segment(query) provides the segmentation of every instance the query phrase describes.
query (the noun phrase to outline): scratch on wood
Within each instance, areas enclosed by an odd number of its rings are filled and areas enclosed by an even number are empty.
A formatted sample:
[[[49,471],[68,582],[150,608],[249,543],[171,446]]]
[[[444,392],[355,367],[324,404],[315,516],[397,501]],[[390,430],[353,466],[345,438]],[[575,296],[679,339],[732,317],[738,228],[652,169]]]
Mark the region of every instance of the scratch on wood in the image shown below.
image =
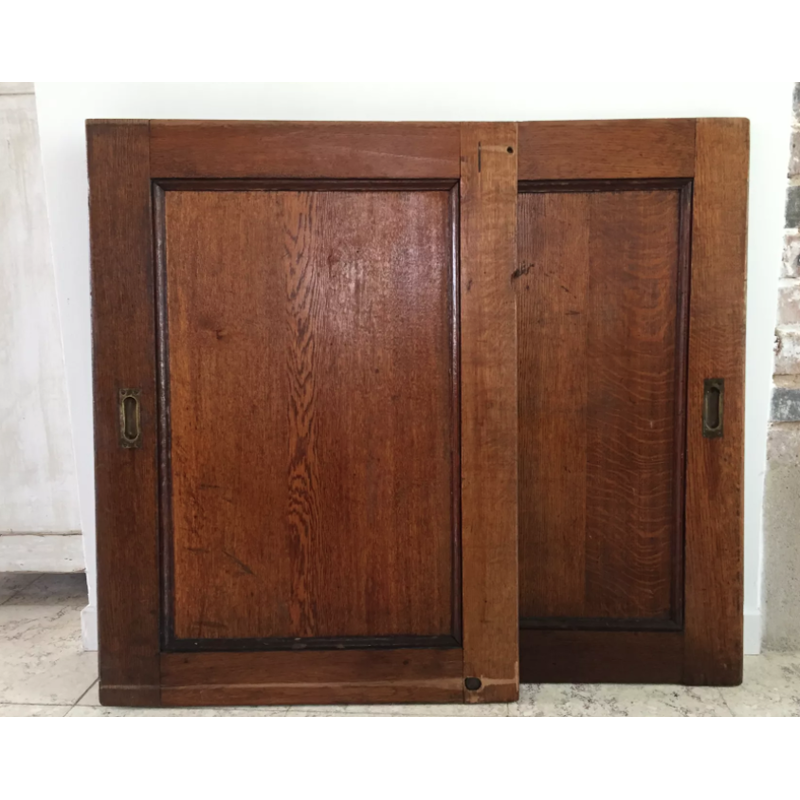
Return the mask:
[[[516,270],[511,273],[511,281],[515,280],[525,275],[529,274],[534,267],[534,263],[521,264]]]
[[[244,563],[230,553],[222,549],[223,554],[229,558],[242,568],[247,574],[254,575],[255,573]]]

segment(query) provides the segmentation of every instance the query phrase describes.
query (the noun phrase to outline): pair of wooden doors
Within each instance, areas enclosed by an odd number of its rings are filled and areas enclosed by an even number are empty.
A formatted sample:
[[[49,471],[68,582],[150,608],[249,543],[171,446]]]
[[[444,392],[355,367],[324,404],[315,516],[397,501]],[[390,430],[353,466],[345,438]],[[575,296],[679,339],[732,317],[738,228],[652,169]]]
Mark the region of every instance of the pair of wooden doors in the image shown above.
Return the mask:
[[[101,701],[110,704],[163,705],[354,702],[485,702],[515,700],[520,681],[598,680],[736,683],[741,673],[741,486],[747,123],[741,119],[568,123],[267,123],[95,121],[88,123],[92,264]]]

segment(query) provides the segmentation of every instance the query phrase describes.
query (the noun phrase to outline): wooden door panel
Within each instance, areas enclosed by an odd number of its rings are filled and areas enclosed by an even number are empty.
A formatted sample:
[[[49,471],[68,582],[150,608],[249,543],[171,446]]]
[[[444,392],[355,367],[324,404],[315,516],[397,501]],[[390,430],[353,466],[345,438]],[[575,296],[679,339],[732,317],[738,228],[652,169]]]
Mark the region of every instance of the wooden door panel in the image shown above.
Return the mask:
[[[543,121],[519,124],[519,180],[568,180],[623,179],[688,178],[694,175],[696,119],[645,119],[640,120]]]
[[[520,614],[520,672],[522,681],[736,684],[742,679],[742,385],[748,121],[703,119],[524,123],[519,124],[518,264],[513,276],[518,303]],[[703,393],[707,380],[724,387],[724,430],[705,436]]]
[[[280,646],[282,640],[387,639],[386,643],[458,643],[456,555],[459,521],[452,501],[458,484],[454,354],[453,199],[449,190],[433,191],[167,191],[164,198],[171,421],[172,538],[175,645],[213,640],[258,640]]]
[[[518,300],[520,481],[520,615],[528,626],[620,624],[627,620],[678,622],[677,576],[682,525],[676,500],[682,494],[682,369],[684,346],[680,241],[681,188],[650,190],[621,185],[614,190],[582,191],[535,191],[519,195],[519,275],[515,282]]]
[[[514,298],[509,276],[514,270],[517,124],[108,121],[88,121],[94,302],[101,702],[127,705],[304,702],[480,702],[513,700],[518,696]],[[120,389],[130,389],[134,399],[121,404]]]
[[[462,125],[460,229],[461,349],[462,375],[461,385],[464,651],[465,676],[476,676],[481,682],[480,694],[468,692],[468,701],[505,701],[517,696],[519,685],[517,527],[518,478],[516,430],[517,404],[516,336],[516,302],[511,282],[516,252],[517,126],[512,123],[472,123]]]
[[[748,133],[746,120],[637,120],[557,123],[343,123],[96,121],[88,122],[92,256],[94,378],[101,701],[129,705],[299,702],[508,701],[523,680],[737,683],[741,677],[741,638],[744,268]],[[724,384],[724,432],[709,439],[702,424],[704,383]],[[128,437],[124,392],[137,398],[134,438]]]
[[[141,424],[154,431],[156,418],[156,346],[151,197],[149,173],[149,136],[147,123],[114,122],[87,128],[87,154],[93,172],[90,188],[93,375],[98,604],[99,677],[109,704],[150,705],[159,703],[159,550],[156,523],[158,516],[157,448],[154,436],[147,437],[138,448],[120,448],[119,423],[119,391],[135,387],[141,390]]]
[[[161,657],[162,681],[162,703],[168,706],[233,704],[269,704],[459,702],[464,699],[463,659],[460,648],[415,648],[379,649],[356,648],[350,649],[226,653],[222,652],[164,653]]]
[[[458,179],[460,175],[460,125],[456,123],[415,122],[314,122],[178,121],[153,120],[150,124],[151,135],[150,168],[153,178],[323,178]]]

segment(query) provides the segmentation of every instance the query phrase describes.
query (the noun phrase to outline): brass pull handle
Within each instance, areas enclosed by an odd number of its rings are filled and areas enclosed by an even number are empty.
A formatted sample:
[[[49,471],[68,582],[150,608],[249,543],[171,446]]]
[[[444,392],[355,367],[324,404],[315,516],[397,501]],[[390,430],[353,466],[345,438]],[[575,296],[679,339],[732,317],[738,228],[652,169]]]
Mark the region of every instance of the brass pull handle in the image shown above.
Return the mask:
[[[139,448],[141,443],[140,389],[119,389],[119,396],[120,445],[124,448]]]
[[[718,438],[723,436],[724,389],[724,379],[714,378],[704,380],[703,423],[703,436],[707,438]]]

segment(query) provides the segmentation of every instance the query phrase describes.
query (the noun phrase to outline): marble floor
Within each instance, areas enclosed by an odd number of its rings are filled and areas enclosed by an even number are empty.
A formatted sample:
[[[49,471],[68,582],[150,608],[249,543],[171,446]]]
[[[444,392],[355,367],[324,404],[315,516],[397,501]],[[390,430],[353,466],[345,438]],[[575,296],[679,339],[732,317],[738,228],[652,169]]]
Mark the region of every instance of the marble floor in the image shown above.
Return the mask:
[[[520,699],[517,703],[477,705],[315,706],[182,709],[133,709],[100,707],[98,700],[96,654],[81,650],[80,612],[87,602],[84,575],[0,574],[0,716],[455,716],[800,716],[800,654],[773,653],[745,658],[743,686],[730,688],[621,685],[522,685]]]

